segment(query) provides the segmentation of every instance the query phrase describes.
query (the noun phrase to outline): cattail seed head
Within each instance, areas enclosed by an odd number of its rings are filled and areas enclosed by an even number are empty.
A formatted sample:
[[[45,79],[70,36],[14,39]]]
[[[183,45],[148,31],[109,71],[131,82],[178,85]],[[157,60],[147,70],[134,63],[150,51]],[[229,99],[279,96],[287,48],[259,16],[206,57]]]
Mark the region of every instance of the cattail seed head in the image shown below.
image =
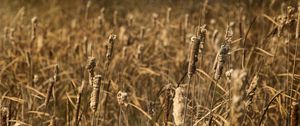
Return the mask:
[[[110,61],[112,57],[113,53],[114,43],[116,39],[116,35],[112,34],[111,34],[108,39],[107,45],[107,49],[106,56],[107,60]]]
[[[166,24],[169,24],[170,22],[171,14],[171,10],[173,10],[169,7],[167,10],[166,19]]]
[[[57,63],[55,66],[54,74],[53,78],[54,82],[57,82],[59,79],[59,67]]]
[[[229,52],[229,45],[225,43],[225,44],[222,45],[220,50],[219,51],[217,55],[217,57],[214,67],[215,73],[214,78],[215,80],[219,80],[222,74],[224,65],[225,65],[227,53]]]
[[[86,66],[87,71],[88,69],[89,75],[89,85],[92,85],[93,83],[94,74],[96,63],[95,58],[93,57],[89,57],[87,65]]]
[[[195,37],[194,35],[191,39],[190,49],[189,56],[189,62],[188,71],[188,75],[191,79],[192,75],[196,72],[196,64],[198,60],[198,57],[201,41],[203,45],[204,44],[206,32],[205,25],[201,27],[200,26],[199,32],[198,30]]]
[[[48,89],[47,90],[47,94],[45,99],[45,103],[44,103],[46,107],[46,109],[49,103],[50,99],[50,98],[52,94],[53,89],[55,82],[53,78],[50,78],[49,83]]]
[[[96,75],[93,80],[94,80],[94,82],[92,86],[93,86],[93,88],[90,101],[90,106],[94,114],[97,110],[97,109],[99,101],[99,95],[100,91],[101,79],[102,78],[101,75]]]
[[[127,107],[128,105],[128,98],[127,100],[128,95],[127,92],[125,92],[119,91],[117,94],[117,99],[118,103],[120,106],[124,106]]]
[[[32,25],[31,38],[32,41],[36,39],[36,35],[37,21],[38,23],[37,17],[33,17],[31,20]]]
[[[183,87],[179,87],[175,89],[175,97],[173,99],[173,113],[174,121],[176,125],[176,126],[180,126],[183,125],[184,121],[184,110],[185,104],[184,106],[185,99],[184,97],[186,93],[184,88]]]

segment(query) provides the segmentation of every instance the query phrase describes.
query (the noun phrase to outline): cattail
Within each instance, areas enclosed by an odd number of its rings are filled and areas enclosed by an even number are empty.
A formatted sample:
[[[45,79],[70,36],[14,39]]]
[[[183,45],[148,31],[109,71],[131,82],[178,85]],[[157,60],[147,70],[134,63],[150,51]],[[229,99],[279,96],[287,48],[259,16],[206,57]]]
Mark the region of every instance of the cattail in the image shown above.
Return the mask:
[[[127,107],[128,105],[128,98],[127,100],[128,95],[127,92],[125,92],[119,91],[117,94],[117,99],[118,103],[120,106],[124,106]]]
[[[109,65],[109,63],[112,57],[113,53],[114,44],[116,37],[116,35],[112,34],[111,34],[108,39],[108,41],[106,47],[107,48],[106,55],[107,61]]]
[[[9,112],[8,108],[0,106],[0,126],[9,126],[8,119],[9,121]]]
[[[228,82],[231,83],[231,74],[232,76],[233,69],[231,69],[227,71],[226,70],[225,75],[226,77]]]
[[[162,107],[164,114],[164,123],[166,126],[168,125],[169,111],[170,108],[172,103],[171,102],[172,99],[174,95],[173,85],[172,84],[168,84],[166,85],[165,85],[161,91],[162,98],[161,96],[160,98],[160,102],[161,100]]]
[[[10,28],[9,37],[9,41],[12,43],[16,42],[15,41],[15,29],[14,28]]]
[[[53,89],[55,82],[53,78],[50,78],[49,83],[51,84],[48,86],[47,93],[44,104],[45,104],[45,105],[47,109],[50,99],[50,98],[52,94]]]
[[[31,39],[33,42],[36,38],[36,35],[37,23],[38,22],[37,17],[33,17],[31,20],[32,27],[30,28],[32,28],[31,35]]]
[[[54,79],[54,82],[57,82],[59,79],[59,75],[58,77],[59,73],[59,68],[57,63],[55,66],[55,67],[53,79]]]
[[[94,57],[89,57],[88,62],[86,66],[87,71],[88,69],[89,75],[89,85],[92,85],[93,83],[94,73],[96,64],[95,59]]]
[[[91,0],[89,0],[86,5],[86,9],[85,18],[87,21],[89,13],[89,9],[92,3]]]
[[[122,50],[122,57],[125,58],[127,57],[127,51],[128,47],[126,46],[124,46]]]
[[[152,21],[153,27],[156,27],[158,22],[158,14],[157,13],[153,13],[152,16]]]
[[[118,25],[118,11],[116,9],[113,14],[113,25],[116,26]]]
[[[105,11],[105,8],[101,8],[100,13],[100,14],[97,19],[99,26],[99,28],[103,28],[101,27],[104,26],[105,20],[105,13],[104,15]]]
[[[184,24],[184,28],[187,29],[188,28],[189,18],[189,14],[185,14]]]
[[[97,109],[99,101],[99,96],[100,90],[101,80],[102,76],[101,75],[97,75],[94,77],[94,81],[92,87],[93,85],[93,88],[90,101],[90,106],[92,110],[93,114],[94,113],[98,110]]]
[[[9,40],[9,28],[8,27],[4,27],[4,36],[5,42]]]
[[[185,93],[185,89],[182,87],[177,87],[175,91],[175,97],[173,99],[173,113],[174,121],[176,125],[177,126],[182,126],[184,122],[184,115],[185,101],[185,97],[184,99]]]
[[[166,17],[166,24],[169,24],[170,22],[171,14],[171,10],[173,10],[169,7],[167,10]]]
[[[52,116],[50,122],[48,126],[56,126],[56,120],[55,116]]]
[[[199,35],[200,43],[200,48],[199,46],[200,50],[199,49],[200,52],[200,53],[204,54],[204,44],[206,40],[206,28],[205,30],[206,26],[207,25],[203,25],[203,27],[202,25],[198,31],[197,32],[198,37]]]
[[[298,118],[299,112],[299,106],[298,102],[292,102],[291,118],[290,126],[298,126],[299,122],[298,124],[299,120],[298,122],[299,116]]]
[[[128,14],[128,20],[127,18],[128,22],[127,20],[128,24],[129,27],[133,26],[134,18],[134,16],[132,14]]]
[[[259,83],[259,79],[258,75],[255,75],[251,82],[249,87],[246,91],[247,100],[246,105],[247,106],[249,106],[252,102],[253,98],[255,94],[255,91],[257,87],[258,81]]]
[[[205,38],[205,32],[206,34],[205,26],[202,26],[199,35],[197,33],[197,36],[193,36],[191,39],[190,49],[189,58],[188,75],[190,79],[195,72],[196,70],[196,64],[198,60],[198,55],[201,41],[203,41],[204,44]]]
[[[74,121],[74,125],[77,126],[78,124],[79,112],[80,108],[81,100],[82,93],[85,86],[85,81],[82,81],[82,83],[78,91],[76,103],[75,112]]]
[[[190,49],[189,58],[188,72],[188,76],[190,79],[195,72],[196,70],[196,63],[198,60],[198,56],[200,41],[200,39],[194,36],[191,39]]]
[[[246,94],[245,91],[245,87],[247,79],[247,73],[243,70],[234,70],[232,74],[232,99],[230,115],[231,119],[231,125],[235,126],[239,126],[241,125],[243,120],[244,104],[243,100],[244,100]]]
[[[139,35],[141,40],[145,39],[144,38],[145,32],[145,27],[142,26],[140,30],[140,35]]]
[[[142,60],[143,58],[142,51],[144,47],[144,45],[143,44],[139,44],[138,46],[136,55],[137,59]]]
[[[39,82],[39,77],[36,73],[33,78],[33,83],[36,84],[37,84],[38,80]]]
[[[222,74],[224,65],[225,65],[227,53],[229,52],[229,45],[225,43],[225,44],[222,45],[221,48],[218,53],[216,58],[217,58],[214,65],[215,74],[214,77],[215,80],[219,80]]]

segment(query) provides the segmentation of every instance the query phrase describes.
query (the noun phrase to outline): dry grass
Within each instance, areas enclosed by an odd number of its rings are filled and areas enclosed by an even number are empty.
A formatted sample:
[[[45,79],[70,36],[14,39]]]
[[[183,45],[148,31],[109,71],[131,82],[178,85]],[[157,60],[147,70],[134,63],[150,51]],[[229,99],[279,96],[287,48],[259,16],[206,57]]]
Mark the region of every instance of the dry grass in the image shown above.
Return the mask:
[[[229,125],[243,125],[247,126],[270,125],[289,125],[294,126],[299,125],[300,67],[299,45],[300,13],[300,3],[295,0],[249,0],[239,1],[229,0],[225,2],[221,0],[189,1],[176,0],[168,1],[153,0],[149,1],[126,0],[116,1],[104,0],[100,1],[92,0],[50,0],[34,0],[20,1],[2,0],[0,6],[0,126],[15,125],[81,125],[103,125],[107,126],[116,125],[136,126],[169,125],[197,126],[208,125],[214,126]]]

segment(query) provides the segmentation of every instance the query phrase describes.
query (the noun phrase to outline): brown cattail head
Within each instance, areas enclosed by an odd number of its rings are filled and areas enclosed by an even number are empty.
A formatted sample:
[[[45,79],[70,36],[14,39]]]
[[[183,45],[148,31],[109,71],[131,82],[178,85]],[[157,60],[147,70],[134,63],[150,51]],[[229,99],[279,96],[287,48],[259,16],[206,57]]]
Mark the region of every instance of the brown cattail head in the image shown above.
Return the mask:
[[[291,118],[290,125],[291,126],[298,126],[299,122],[298,124],[299,120],[299,116],[298,118],[299,112],[299,103],[297,102],[292,102]]]
[[[59,79],[59,67],[57,63],[55,66],[54,74],[53,78],[54,82],[57,82]]]
[[[107,45],[107,49],[106,56],[108,62],[110,62],[111,59],[113,54],[114,43],[116,39],[116,35],[112,34],[111,34],[108,39]]]
[[[184,96],[186,95],[186,92],[184,88],[183,87],[179,87],[175,89],[175,97],[173,99],[173,113],[174,121],[176,125],[176,126],[180,126],[183,125],[184,121],[184,112],[185,104],[185,100]]]
[[[47,90],[47,94],[45,99],[45,103],[44,103],[47,109],[50,99],[50,98],[52,94],[53,89],[55,82],[53,78],[50,78],[49,83],[49,85]]]
[[[8,108],[4,107],[3,108],[0,104],[0,126],[8,126],[9,112]]]
[[[219,80],[222,74],[224,65],[225,65],[227,53],[229,52],[229,45],[226,43],[222,45],[220,50],[219,51],[217,55],[217,58],[214,65],[215,74],[214,78],[215,80]]]
[[[138,45],[136,56],[137,59],[142,60],[143,58],[143,53],[142,55],[144,46],[142,43]]]
[[[94,74],[96,63],[95,58],[93,57],[89,57],[88,60],[88,64],[87,62],[86,69],[88,70],[89,74],[89,85],[92,85],[93,83]]]
[[[118,25],[118,11],[116,9],[113,14],[113,25],[116,26]]]
[[[194,73],[195,73],[196,69],[196,64],[198,60],[198,57],[201,41],[203,45],[204,44],[206,32],[205,25],[201,26],[203,27],[200,27],[196,34],[196,36],[193,36],[191,39],[190,49],[189,56],[189,61],[188,72],[188,76],[191,78]]]
[[[235,126],[239,126],[242,124],[243,118],[243,113],[245,108],[244,103],[244,99],[246,94],[245,91],[245,87],[247,80],[247,73],[243,70],[234,70],[232,74],[232,99],[230,116],[231,118],[231,125]]]
[[[198,37],[194,36],[191,39],[190,49],[189,58],[188,72],[188,76],[190,79],[195,72],[196,70],[196,63],[198,60],[198,55],[200,43],[200,39]]]
[[[206,33],[207,29],[206,31],[206,25],[204,25],[200,27],[197,32],[197,36],[199,37],[200,41],[200,51],[199,49],[200,53],[204,54],[204,44],[206,40]]]
[[[100,91],[101,79],[102,78],[101,75],[96,75],[93,80],[94,80],[93,85],[92,84],[93,88],[90,101],[90,106],[92,110],[93,114],[94,113],[98,110],[97,109],[99,101],[99,95]]]
[[[32,26],[31,37],[32,41],[36,39],[36,35],[37,21],[38,23],[37,17],[33,17],[31,20]]]
[[[128,98],[127,100],[128,96],[127,92],[125,92],[119,91],[117,94],[117,99],[118,103],[120,106],[124,106],[127,107],[128,105]]]

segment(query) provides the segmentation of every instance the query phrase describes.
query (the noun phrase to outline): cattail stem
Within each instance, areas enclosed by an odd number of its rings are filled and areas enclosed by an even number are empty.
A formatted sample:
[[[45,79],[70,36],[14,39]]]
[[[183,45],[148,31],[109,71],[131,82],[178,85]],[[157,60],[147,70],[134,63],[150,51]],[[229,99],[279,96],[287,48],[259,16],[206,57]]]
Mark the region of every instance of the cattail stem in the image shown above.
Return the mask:
[[[298,122],[299,116],[298,118],[299,112],[299,104],[297,102],[293,102],[292,104],[291,117],[290,126],[298,126],[298,124],[299,120]]]
[[[83,82],[82,80],[82,84],[78,91],[76,104],[75,111],[75,115],[73,121],[74,119],[74,124],[72,125],[77,126],[79,125],[79,123],[78,119],[80,108],[82,94],[85,84],[84,80]]]

